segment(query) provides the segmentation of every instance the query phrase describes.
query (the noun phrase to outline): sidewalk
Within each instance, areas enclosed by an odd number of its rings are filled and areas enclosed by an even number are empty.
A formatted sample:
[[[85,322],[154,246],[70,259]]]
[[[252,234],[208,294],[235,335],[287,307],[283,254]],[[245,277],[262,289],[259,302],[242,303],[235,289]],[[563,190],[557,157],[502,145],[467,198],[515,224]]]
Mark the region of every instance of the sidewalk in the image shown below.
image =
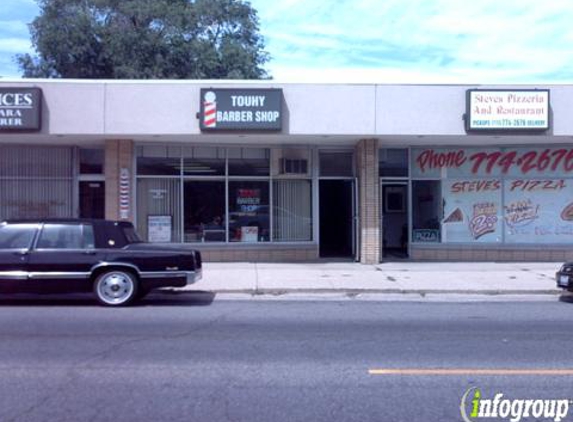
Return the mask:
[[[457,262],[453,263],[444,262],[432,263],[403,261],[383,263],[375,265],[364,265],[357,263],[245,263],[204,263],[203,279],[192,285],[187,286],[184,290],[201,290],[219,293],[239,293],[255,295],[280,295],[292,293],[335,293],[358,294],[381,293],[406,294],[480,294],[495,295],[548,294],[555,295],[561,293],[561,289],[556,288],[555,275],[561,264],[556,262],[530,263]]]

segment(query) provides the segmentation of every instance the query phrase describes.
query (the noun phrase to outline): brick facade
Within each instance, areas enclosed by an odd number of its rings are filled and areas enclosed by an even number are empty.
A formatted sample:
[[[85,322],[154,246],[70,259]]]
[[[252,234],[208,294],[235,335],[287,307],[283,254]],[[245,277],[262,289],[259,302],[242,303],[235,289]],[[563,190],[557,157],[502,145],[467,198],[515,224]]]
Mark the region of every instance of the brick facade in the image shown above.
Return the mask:
[[[205,262],[227,262],[236,261],[259,262],[296,262],[313,261],[318,259],[318,248],[316,245],[290,247],[285,247],[278,245],[269,245],[265,248],[258,247],[256,248],[250,248],[239,245],[223,246],[219,248],[211,246],[205,247],[201,244],[195,244],[191,246],[200,250]]]
[[[105,196],[105,218],[113,220],[125,219],[133,222],[135,214],[135,205],[134,198],[135,188],[133,171],[133,160],[134,148],[132,140],[105,140],[105,187],[106,191]],[[128,169],[129,175],[129,207],[127,219],[120,215],[120,175],[122,169]]]
[[[358,232],[359,242],[360,262],[364,264],[377,264],[380,260],[380,192],[378,166],[378,139],[365,139],[359,141],[356,146],[355,153],[357,162],[358,184],[359,210],[360,215]]]
[[[573,251],[561,247],[523,248],[499,247],[491,246],[483,247],[467,245],[453,245],[443,244],[438,247],[425,247],[421,245],[412,245],[410,251],[411,260],[424,261],[480,262],[490,262],[494,261],[511,262],[542,262],[553,261],[560,262],[573,260]]]

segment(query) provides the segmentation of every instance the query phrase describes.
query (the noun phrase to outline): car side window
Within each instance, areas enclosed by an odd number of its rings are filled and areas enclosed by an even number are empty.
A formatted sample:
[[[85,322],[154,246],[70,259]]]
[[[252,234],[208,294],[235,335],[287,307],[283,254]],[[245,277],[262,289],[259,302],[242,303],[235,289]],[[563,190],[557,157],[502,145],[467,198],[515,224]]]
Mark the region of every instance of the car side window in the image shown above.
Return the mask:
[[[83,249],[83,240],[82,225],[78,224],[44,224],[43,229],[40,235],[36,248],[39,249]]]
[[[95,247],[95,239],[93,226],[90,224],[87,224],[83,225],[83,235],[84,247],[90,249],[96,248]]]
[[[26,249],[30,247],[38,226],[33,224],[4,224],[0,226],[0,249]]]

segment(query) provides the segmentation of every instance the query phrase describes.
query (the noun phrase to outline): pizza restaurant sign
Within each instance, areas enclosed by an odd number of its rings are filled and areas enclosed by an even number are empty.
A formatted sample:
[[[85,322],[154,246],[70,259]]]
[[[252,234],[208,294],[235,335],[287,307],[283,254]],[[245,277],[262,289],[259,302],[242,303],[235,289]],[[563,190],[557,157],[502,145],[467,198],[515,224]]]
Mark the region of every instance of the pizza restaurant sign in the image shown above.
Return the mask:
[[[42,93],[40,88],[0,88],[0,131],[37,131],[41,129],[41,109]]]
[[[467,90],[466,131],[545,131],[549,129],[549,90],[517,90],[513,91],[499,90]]]
[[[282,110],[283,94],[281,89],[201,89],[200,94],[201,99],[200,108],[200,127],[202,131],[256,130],[277,131],[282,130]]]

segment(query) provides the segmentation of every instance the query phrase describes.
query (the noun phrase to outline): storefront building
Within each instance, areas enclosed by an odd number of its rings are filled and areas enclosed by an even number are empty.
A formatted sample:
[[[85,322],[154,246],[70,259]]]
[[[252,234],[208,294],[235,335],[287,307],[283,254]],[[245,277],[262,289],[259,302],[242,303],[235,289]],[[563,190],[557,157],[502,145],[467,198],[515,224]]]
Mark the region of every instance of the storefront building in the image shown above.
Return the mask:
[[[573,258],[573,120],[568,116],[573,108],[573,88],[568,86],[472,86],[333,84],[281,84],[268,81],[107,81],[21,80],[0,83],[0,218],[81,217],[131,220],[148,241],[182,244],[200,249],[207,261],[299,261],[346,258],[370,264],[392,259],[506,261],[562,260]]]

